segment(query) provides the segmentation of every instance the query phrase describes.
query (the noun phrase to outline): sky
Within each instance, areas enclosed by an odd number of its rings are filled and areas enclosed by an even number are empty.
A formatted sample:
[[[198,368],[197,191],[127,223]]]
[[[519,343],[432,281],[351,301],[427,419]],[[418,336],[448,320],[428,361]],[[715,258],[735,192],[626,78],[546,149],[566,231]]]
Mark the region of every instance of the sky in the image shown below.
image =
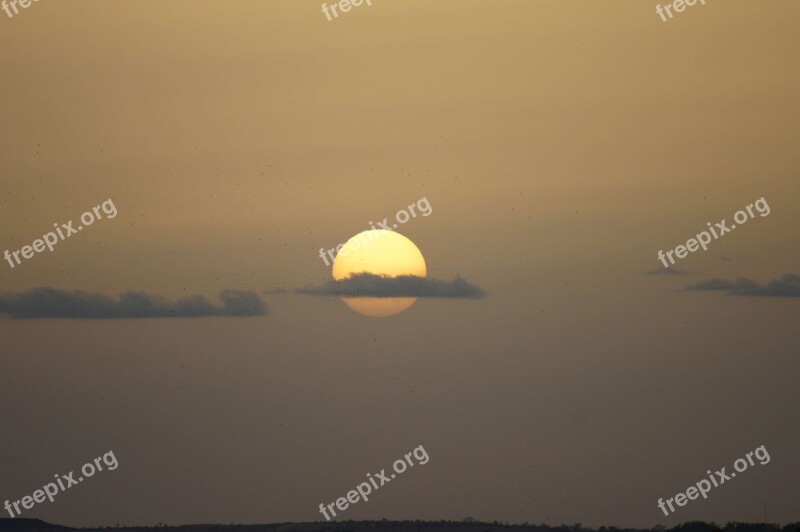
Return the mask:
[[[96,206],[100,219],[21,263],[0,262],[0,502],[21,498],[112,450],[119,464],[20,514],[66,525],[245,523],[325,520],[319,510],[420,445],[431,458],[341,513],[341,519],[464,519],[650,527],[689,521],[763,521],[766,501],[769,522],[798,522],[800,312],[799,45],[800,4],[787,0],[698,3],[662,22],[652,1],[373,0],[328,21],[317,1],[40,1],[10,17],[0,10],[0,251],[18,251]],[[370,318],[352,311],[330,289],[331,270],[318,255],[425,197],[432,209],[397,228],[423,253],[430,282],[410,309],[391,318]],[[771,458],[667,516],[656,505],[763,445]],[[658,256],[762,199],[768,209],[665,269]]]

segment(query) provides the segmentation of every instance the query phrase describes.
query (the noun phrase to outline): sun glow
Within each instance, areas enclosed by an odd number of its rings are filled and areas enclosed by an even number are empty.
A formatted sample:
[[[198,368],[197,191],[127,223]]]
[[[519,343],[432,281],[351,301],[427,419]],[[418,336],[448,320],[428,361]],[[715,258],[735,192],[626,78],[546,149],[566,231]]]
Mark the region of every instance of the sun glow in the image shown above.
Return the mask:
[[[367,230],[353,237],[341,248],[333,264],[332,277],[338,281],[359,273],[367,273],[390,277],[402,275],[412,275],[423,277],[427,275],[426,263],[420,251],[412,241],[396,232],[384,230]],[[410,297],[396,298],[364,297],[342,297],[343,301],[352,309],[366,316],[385,317],[398,314],[413,305],[417,298]]]

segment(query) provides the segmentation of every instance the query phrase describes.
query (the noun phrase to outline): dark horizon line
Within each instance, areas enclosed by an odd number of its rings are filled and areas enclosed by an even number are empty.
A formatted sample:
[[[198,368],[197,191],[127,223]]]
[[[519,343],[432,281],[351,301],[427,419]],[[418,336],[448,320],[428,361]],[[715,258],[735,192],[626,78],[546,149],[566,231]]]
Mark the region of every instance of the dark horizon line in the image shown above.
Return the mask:
[[[469,518],[458,521],[448,520],[391,520],[385,518],[381,520],[343,520],[249,524],[198,523],[193,524],[169,525],[160,522],[155,525],[124,525],[89,527],[72,527],[54,524],[35,518],[14,518],[0,517],[0,530],[37,530],[41,532],[73,530],[92,531],[123,530],[157,530],[166,528],[187,530],[236,529],[261,527],[276,530],[281,526],[293,530],[313,530],[346,528],[350,532],[355,532],[354,526],[375,529],[395,527],[464,527],[525,528],[529,529],[568,532],[584,531],[591,532],[613,531],[624,532],[761,532],[769,531],[800,532],[800,521],[781,525],[777,523],[730,521],[722,527],[715,522],[689,521],[666,527],[660,524],[650,528],[625,528],[613,526],[585,527],[579,523],[555,525],[527,523],[512,523],[495,521],[485,522]]]

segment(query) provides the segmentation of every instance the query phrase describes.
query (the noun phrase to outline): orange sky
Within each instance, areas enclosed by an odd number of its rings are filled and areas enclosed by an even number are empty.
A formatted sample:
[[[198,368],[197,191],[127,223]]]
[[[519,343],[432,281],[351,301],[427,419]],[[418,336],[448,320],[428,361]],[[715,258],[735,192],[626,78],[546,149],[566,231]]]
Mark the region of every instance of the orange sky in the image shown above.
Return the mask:
[[[2,249],[17,249],[110,197],[120,212],[15,268],[0,266],[0,293],[42,286],[114,294],[134,289],[173,298],[199,293],[213,299],[222,289],[266,290],[319,284],[331,278],[317,251],[334,246],[425,196],[434,208],[431,216],[412,219],[399,230],[419,247],[434,279],[466,278],[488,292],[482,301],[422,300],[396,319],[367,320],[331,298],[265,294],[269,315],[251,318],[1,321],[1,434],[0,499],[23,496],[53,475],[113,448],[120,469],[29,515],[65,524],[309,521],[320,518],[316,508],[421,443],[431,462],[349,513],[347,518],[475,519],[628,526],[696,520],[758,520],[767,497],[774,520],[796,520],[798,331],[797,298],[753,298],[677,290],[712,277],[766,281],[800,270],[798,158],[800,4],[786,0],[756,2],[706,1],[663,23],[651,1],[376,0],[328,23],[317,2],[236,0],[42,1],[10,19],[0,12],[0,160]],[[663,518],[654,503],[763,443],[773,462],[674,518]],[[772,210],[678,263],[689,275],[645,275],[662,267],[656,256],[763,196]]]

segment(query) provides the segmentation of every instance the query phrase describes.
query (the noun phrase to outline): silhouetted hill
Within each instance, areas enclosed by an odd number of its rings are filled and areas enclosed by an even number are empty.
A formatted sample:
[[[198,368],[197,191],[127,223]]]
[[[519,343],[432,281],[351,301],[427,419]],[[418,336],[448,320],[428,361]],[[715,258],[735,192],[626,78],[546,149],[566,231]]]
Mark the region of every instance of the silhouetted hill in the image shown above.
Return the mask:
[[[51,524],[37,519],[0,518],[0,530],[51,532],[81,531],[86,532],[141,532],[154,530],[180,532],[393,532],[800,532],[800,522],[783,526],[760,523],[729,523],[722,527],[714,523],[696,522],[688,522],[669,528],[658,526],[651,529],[620,528],[603,526],[598,529],[583,527],[579,524],[555,526],[527,524],[505,524],[498,522],[484,523],[469,519],[462,521],[345,521],[298,523],[287,523],[256,525],[241,525],[203,524],[172,526],[131,526],[88,528],[74,528]]]
[[[45,532],[58,532],[56,531],[64,532],[72,529],[63,526],[53,525],[37,519],[17,518],[0,518],[0,530],[38,531]]]

